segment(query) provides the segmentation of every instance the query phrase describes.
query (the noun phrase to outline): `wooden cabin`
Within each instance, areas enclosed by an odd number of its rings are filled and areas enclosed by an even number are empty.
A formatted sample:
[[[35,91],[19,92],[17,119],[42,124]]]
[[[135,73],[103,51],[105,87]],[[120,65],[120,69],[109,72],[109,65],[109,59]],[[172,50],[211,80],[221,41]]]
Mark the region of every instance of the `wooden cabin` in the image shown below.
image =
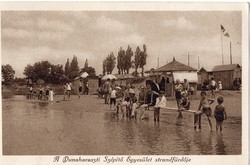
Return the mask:
[[[213,77],[216,82],[221,81],[223,89],[233,89],[233,82],[235,79],[236,78],[242,78],[242,70],[240,65],[238,64],[230,64],[226,65],[222,65],[216,66],[213,68]]]
[[[190,85],[191,88],[191,86],[195,89],[194,93],[196,93],[197,89],[197,80],[198,82],[197,73],[197,69],[195,69],[191,67],[177,61],[173,57],[173,61],[159,68],[154,71],[155,73],[153,74],[157,75],[157,80],[156,78],[157,83],[161,83],[164,76],[165,86],[165,92],[168,97],[174,96],[174,84],[177,79],[178,79],[183,83],[186,78]]]
[[[98,94],[99,82],[99,77],[97,76],[89,76],[87,77],[89,88],[89,95],[93,95]]]
[[[213,72],[211,71],[207,71],[203,66],[202,68],[198,70],[197,75],[198,76],[197,89],[201,89],[202,86],[204,81],[207,80],[209,81],[213,76]]]

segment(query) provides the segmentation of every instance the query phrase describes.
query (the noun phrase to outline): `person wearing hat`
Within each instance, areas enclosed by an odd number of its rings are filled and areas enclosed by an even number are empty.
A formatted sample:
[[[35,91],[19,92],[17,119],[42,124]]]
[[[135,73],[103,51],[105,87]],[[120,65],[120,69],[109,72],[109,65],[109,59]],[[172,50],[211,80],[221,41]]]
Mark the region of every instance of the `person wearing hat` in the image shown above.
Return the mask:
[[[164,95],[165,93],[164,91],[160,91],[160,95],[159,96],[156,100],[156,105],[154,107],[154,121],[157,122],[155,121],[159,122],[160,110],[161,107],[166,107],[166,101],[167,103],[166,98]]]
[[[214,115],[215,120],[216,118],[216,130],[217,132],[220,128],[220,132],[222,132],[222,127],[223,121],[227,119],[227,116],[226,111],[224,105],[221,104],[225,101],[224,100],[222,96],[219,96],[217,99],[218,104],[215,108]]]

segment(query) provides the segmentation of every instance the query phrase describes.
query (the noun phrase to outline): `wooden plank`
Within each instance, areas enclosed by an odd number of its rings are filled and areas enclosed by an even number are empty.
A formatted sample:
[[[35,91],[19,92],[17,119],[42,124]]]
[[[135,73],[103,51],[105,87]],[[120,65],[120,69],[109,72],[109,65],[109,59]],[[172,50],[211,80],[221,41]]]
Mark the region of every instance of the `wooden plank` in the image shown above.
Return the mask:
[[[159,107],[162,109],[170,110],[174,110],[178,112],[179,109],[178,108],[166,107]],[[195,113],[198,111],[195,110],[181,110],[181,112]]]

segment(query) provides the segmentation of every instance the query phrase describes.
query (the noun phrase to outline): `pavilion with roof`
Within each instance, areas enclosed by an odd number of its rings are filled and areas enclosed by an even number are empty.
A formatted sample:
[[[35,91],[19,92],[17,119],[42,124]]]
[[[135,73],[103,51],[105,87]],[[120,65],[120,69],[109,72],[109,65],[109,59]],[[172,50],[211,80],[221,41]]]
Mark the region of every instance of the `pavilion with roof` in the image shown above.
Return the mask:
[[[191,86],[195,89],[195,93],[197,89],[197,83],[198,79],[197,74],[197,69],[191,67],[177,61],[176,61],[174,57],[173,59],[174,60],[169,63],[154,70],[154,72],[155,76],[156,74],[157,82],[162,82],[163,76],[165,80],[165,90],[166,96],[173,96],[174,94],[174,84],[177,79],[179,79],[182,84],[186,78],[190,85]]]

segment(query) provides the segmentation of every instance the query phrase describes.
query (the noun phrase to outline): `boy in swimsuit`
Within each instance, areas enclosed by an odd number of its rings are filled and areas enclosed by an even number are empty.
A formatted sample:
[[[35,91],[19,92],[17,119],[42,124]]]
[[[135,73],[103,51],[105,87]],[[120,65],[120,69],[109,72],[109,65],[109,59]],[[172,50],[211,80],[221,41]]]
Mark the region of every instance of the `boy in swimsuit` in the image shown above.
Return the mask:
[[[212,112],[210,106],[214,101],[213,99],[209,99],[206,97],[206,93],[207,92],[203,91],[201,93],[201,98],[199,106],[197,112],[195,113],[194,120],[194,127],[195,131],[198,124],[199,129],[201,129],[201,116],[204,112],[205,113],[208,119],[209,125],[212,132],[212,124],[210,118],[212,116]]]

